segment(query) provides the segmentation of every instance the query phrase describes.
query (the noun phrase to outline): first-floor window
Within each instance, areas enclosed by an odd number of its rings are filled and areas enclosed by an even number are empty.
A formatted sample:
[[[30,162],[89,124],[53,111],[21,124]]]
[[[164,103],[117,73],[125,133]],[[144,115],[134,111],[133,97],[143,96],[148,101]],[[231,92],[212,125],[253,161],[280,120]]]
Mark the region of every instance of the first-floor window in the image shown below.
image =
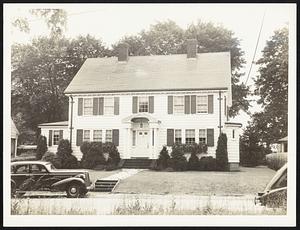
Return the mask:
[[[181,144],[182,143],[182,139],[181,130],[180,129],[176,129],[175,132],[175,143],[177,144]]]
[[[93,141],[98,142],[102,142],[102,130],[94,130],[93,133]]]
[[[191,144],[195,143],[195,130],[193,129],[187,129],[186,132],[185,137],[186,135],[186,144]]]
[[[204,129],[199,129],[199,143],[206,144],[206,130]]]
[[[90,130],[84,130],[83,135],[83,141],[85,142],[89,142],[90,140]]]
[[[60,140],[60,131],[58,130],[54,130],[53,133],[53,145],[58,145]]]
[[[112,130],[106,130],[106,134],[105,138],[106,142],[112,142]]]

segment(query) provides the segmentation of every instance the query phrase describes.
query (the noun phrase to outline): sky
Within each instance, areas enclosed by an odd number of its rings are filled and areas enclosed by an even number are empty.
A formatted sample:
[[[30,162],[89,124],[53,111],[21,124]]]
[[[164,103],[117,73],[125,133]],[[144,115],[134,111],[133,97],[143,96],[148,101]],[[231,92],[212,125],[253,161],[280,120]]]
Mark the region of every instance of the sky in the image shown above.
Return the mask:
[[[257,61],[261,56],[261,52],[274,31],[288,25],[290,26],[295,24],[292,12],[294,6],[290,4],[225,4],[53,4],[49,5],[43,4],[15,4],[7,9],[9,17],[8,22],[20,16],[27,17],[30,22],[31,30],[29,34],[22,33],[12,28],[11,29],[11,42],[26,43],[36,36],[49,34],[47,28],[43,21],[36,18],[27,13],[29,9],[38,8],[61,8],[65,9],[68,15],[67,29],[65,35],[70,38],[75,36],[89,34],[101,39],[107,47],[116,42],[126,35],[135,35],[143,29],[148,30],[150,25],[160,21],[173,20],[183,29],[187,28],[189,24],[197,22],[199,20],[206,22],[210,21],[216,24],[220,24],[234,32],[234,36],[240,39],[240,46],[245,53],[244,57],[247,62],[242,70],[246,74],[241,78],[241,82],[245,82],[248,75],[254,52],[263,16],[265,14],[261,35],[258,43],[256,55],[254,61]],[[233,119],[232,121],[241,122],[245,128],[250,117],[241,111],[241,114]],[[247,84],[253,87],[253,79],[257,74],[258,67],[254,63]],[[261,109],[252,101],[253,106],[250,110],[252,113]],[[255,96],[250,98],[255,100]]]

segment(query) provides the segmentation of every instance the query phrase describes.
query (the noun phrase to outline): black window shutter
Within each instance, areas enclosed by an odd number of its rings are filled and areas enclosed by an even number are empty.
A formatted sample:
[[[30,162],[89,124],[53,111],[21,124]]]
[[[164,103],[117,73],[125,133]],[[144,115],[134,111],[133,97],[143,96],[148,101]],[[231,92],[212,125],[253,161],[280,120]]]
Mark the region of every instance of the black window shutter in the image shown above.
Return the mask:
[[[213,113],[213,95],[208,95],[208,113],[211,114]]]
[[[59,140],[62,140],[63,138],[63,130],[59,130]]]
[[[196,114],[196,95],[192,95],[191,98],[191,114]]]
[[[48,143],[49,146],[52,146],[52,130],[49,130],[49,134]]]
[[[149,113],[154,113],[154,96],[149,96]]]
[[[214,146],[214,129],[207,129],[207,146]]]
[[[83,130],[82,129],[78,129],[77,132],[76,146],[81,146],[83,141]]]
[[[132,99],[132,113],[137,113],[137,109],[138,105],[137,106],[138,101],[138,97],[137,96],[133,96]]]
[[[82,116],[83,114],[83,98],[78,98],[78,116]]]
[[[112,141],[115,146],[119,146],[119,130],[117,129],[113,129],[113,132]]]
[[[99,110],[98,114],[101,115],[103,115],[104,107],[104,99],[105,98],[101,97],[99,99]]]
[[[119,115],[119,97],[114,97],[114,115]]]
[[[174,129],[167,129],[167,146],[172,146],[174,143]]]
[[[93,115],[98,115],[99,100],[99,98],[93,98]]]
[[[184,110],[185,114],[190,114],[190,96],[186,95],[184,98]]]
[[[168,96],[168,114],[173,114],[173,96]]]

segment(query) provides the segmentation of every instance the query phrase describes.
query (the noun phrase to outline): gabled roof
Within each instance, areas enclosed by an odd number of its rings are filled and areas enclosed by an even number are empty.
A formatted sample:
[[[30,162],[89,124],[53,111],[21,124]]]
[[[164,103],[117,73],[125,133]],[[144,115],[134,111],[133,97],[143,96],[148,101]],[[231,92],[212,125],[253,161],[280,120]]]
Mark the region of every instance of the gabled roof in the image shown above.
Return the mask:
[[[47,126],[68,126],[68,121],[59,121],[61,122],[57,122],[45,123],[39,124],[38,127],[44,126],[42,127]]]
[[[182,90],[211,89],[228,89],[231,93],[231,75],[230,52],[220,52],[216,53],[201,53],[197,54],[197,58],[191,59],[187,59],[186,54],[172,55],[140,56],[130,56],[128,62],[118,62],[117,57],[105,58],[91,58],[86,60],[65,91],[66,94],[76,93],[109,92],[126,92],[149,91]]]

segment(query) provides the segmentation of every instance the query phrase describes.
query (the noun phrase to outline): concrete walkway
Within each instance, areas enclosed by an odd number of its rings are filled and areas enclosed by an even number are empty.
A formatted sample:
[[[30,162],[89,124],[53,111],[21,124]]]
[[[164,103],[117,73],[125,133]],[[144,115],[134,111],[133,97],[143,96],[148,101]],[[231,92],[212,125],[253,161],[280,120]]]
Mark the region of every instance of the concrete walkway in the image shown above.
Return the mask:
[[[148,170],[146,169],[122,169],[122,171],[118,173],[102,178],[100,179],[103,180],[123,180],[140,172],[143,171]]]

